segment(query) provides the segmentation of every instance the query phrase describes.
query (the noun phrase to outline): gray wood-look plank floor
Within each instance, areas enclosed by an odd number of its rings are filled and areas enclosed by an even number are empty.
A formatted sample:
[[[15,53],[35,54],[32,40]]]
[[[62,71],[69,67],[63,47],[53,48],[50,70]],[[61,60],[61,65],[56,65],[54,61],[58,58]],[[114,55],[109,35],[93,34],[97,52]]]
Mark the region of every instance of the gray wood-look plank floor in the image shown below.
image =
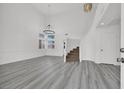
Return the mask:
[[[44,56],[44,57],[35,58],[23,61],[13,63],[2,65],[0,65],[0,88],[3,89],[23,89],[21,88],[28,89],[116,89],[120,88],[120,66],[111,65],[101,64],[97,64],[91,61],[82,61],[80,64],[79,62],[65,63],[63,62],[63,58],[61,57]]]

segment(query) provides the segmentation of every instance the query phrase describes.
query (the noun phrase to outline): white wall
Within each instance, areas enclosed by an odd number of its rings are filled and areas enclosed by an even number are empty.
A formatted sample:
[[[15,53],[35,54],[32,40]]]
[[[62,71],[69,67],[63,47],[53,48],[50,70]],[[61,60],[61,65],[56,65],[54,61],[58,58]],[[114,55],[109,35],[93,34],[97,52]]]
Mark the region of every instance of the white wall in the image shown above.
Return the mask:
[[[94,61],[95,59],[95,37],[96,33],[95,32],[93,33],[94,32],[86,34],[84,38],[82,40],[80,44],[80,61],[83,60],[90,60]]]
[[[108,41],[106,40],[106,43],[104,42],[106,44],[102,45],[104,44],[101,44],[101,42],[103,43],[103,40],[100,40],[103,39],[104,37],[103,38],[104,35],[106,39],[106,36],[107,35],[109,35],[105,33],[107,32],[111,32],[111,34],[113,30],[113,33],[118,32],[116,36],[118,37],[114,40],[117,40],[119,44],[119,39],[118,35],[119,37],[120,26],[117,20],[120,19],[120,9],[119,4],[99,4],[97,7],[97,8],[94,20],[92,25],[90,29],[86,35],[82,39],[80,45],[80,61],[83,60],[89,60],[96,61],[96,57],[99,58],[101,60],[102,57],[104,57],[103,54],[105,53],[103,53],[98,57],[97,52],[98,54],[97,49],[100,51],[101,46],[103,48],[108,48],[105,46],[110,41],[108,38]],[[100,28],[99,27],[103,21],[104,24],[106,24]],[[106,63],[111,63],[112,61],[110,62],[106,61]],[[109,50],[108,50],[108,52],[110,51],[112,54],[111,50]],[[109,58],[111,55],[109,52]],[[112,16],[110,12],[112,11]],[[100,34],[104,34],[103,37],[102,35]],[[113,44],[115,43],[113,40],[112,42],[114,42]],[[118,48],[119,50],[119,46],[117,46]],[[102,61],[104,60],[101,61],[103,62],[106,60]],[[116,58],[118,57],[117,55]],[[102,38],[100,37],[102,36],[102,37]],[[102,58],[104,59],[106,58]],[[117,54],[118,56],[118,53]],[[114,61],[115,63],[115,60]]]
[[[94,33],[87,34],[83,41],[84,42],[80,44],[83,44],[80,46],[84,46],[81,49],[80,56],[81,54],[81,60],[91,60],[96,62],[97,63],[104,63],[113,64],[117,64],[117,58],[121,57],[120,56],[119,50],[120,48],[120,24],[114,24],[116,25],[112,25],[100,27],[96,28],[96,32],[95,30]],[[109,46],[110,42],[112,45]],[[103,51],[100,50],[103,49]]]
[[[94,55],[95,51],[94,53],[95,49],[94,51],[95,43],[91,41],[94,41],[94,36],[96,35],[94,35],[96,28],[98,24],[105,12],[109,4],[98,4],[97,7],[96,12],[95,12],[92,24],[89,28],[91,29],[87,30],[87,32],[83,38],[81,39],[80,48],[80,61],[83,60],[90,60],[94,61],[95,59],[95,53]]]
[[[0,64],[3,64],[17,61],[22,60],[28,59],[30,58],[42,56],[45,54],[45,50],[39,50],[38,47],[38,33],[40,32],[40,28],[44,27],[44,18],[43,16],[38,14],[30,5],[31,4],[0,4]]]
[[[98,28],[96,29],[99,36],[96,36],[99,38],[96,38],[96,47],[95,54],[96,54],[95,58],[95,62],[98,63],[102,63],[114,64],[116,65],[120,63],[117,62],[117,58],[120,58],[120,34],[121,28],[120,24],[115,24],[117,25],[113,25],[105,27]],[[100,50],[103,49],[103,51]]]

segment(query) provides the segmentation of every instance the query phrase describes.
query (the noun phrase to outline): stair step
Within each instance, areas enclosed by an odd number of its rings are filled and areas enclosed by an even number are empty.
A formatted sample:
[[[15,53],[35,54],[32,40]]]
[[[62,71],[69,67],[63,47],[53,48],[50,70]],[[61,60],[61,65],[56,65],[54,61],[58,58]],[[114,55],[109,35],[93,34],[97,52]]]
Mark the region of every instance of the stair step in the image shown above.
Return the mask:
[[[66,61],[69,62],[79,61],[79,47],[75,48],[68,53],[66,57]]]
[[[66,62],[78,61],[80,60],[66,60]]]
[[[80,50],[78,49],[72,49],[75,51],[76,50]]]
[[[71,53],[67,53],[70,54],[79,54],[79,52],[69,52]]]
[[[74,51],[72,52],[68,52],[71,53],[79,53],[79,51]]]
[[[70,57],[79,57],[79,55],[70,55],[66,56],[67,58]]]
[[[77,59],[65,59],[68,60],[79,60],[79,58],[75,58]]]
[[[76,57],[69,56],[71,57],[66,57],[66,59],[74,59],[78,58],[79,60],[79,57],[75,56]]]
[[[79,53],[70,53],[66,56],[71,55],[79,55]]]
[[[76,50],[74,49],[69,52],[79,51],[80,50]]]
[[[79,55],[79,53],[70,53],[67,55]]]
[[[75,56],[76,57],[68,56],[70,57],[66,57],[66,59],[79,59],[79,57]]]
[[[68,56],[65,58],[79,58],[79,56]]]

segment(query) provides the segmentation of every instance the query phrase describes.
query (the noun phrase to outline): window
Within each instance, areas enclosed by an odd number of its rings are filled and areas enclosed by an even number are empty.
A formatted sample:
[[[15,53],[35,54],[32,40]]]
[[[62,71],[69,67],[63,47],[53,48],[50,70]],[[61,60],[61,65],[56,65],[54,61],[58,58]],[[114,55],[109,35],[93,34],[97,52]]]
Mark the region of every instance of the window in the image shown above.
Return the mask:
[[[54,49],[55,47],[55,35],[53,34],[49,34],[39,33],[39,49],[46,49],[44,48],[49,49]]]
[[[54,34],[50,34],[47,36],[48,48],[49,49],[54,49],[55,47],[55,35]]]
[[[40,33],[39,34],[39,49],[45,49],[45,38],[44,34]]]

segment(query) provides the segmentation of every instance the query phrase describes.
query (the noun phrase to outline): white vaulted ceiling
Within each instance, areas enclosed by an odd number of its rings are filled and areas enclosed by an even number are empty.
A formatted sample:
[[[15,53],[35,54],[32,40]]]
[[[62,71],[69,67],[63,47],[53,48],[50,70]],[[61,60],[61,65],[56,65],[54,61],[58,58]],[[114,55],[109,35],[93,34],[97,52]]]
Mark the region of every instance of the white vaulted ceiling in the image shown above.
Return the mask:
[[[72,36],[81,37],[87,32],[91,25],[94,17],[95,11],[97,6],[98,5],[94,3],[93,6],[92,11],[87,13],[85,12],[84,11],[84,6],[83,8],[84,4],[82,3],[35,3],[37,4],[32,4],[33,8],[43,15],[46,16],[46,24],[51,23],[54,28],[56,33],[60,33],[64,34],[67,33]],[[50,5],[50,7],[47,6]]]
[[[81,7],[83,10],[83,4],[81,3],[35,3],[37,4],[32,4],[34,8],[35,8],[40,12],[46,15],[54,15],[63,13],[75,10],[79,10]],[[47,6],[50,5],[50,7]]]
[[[121,4],[119,3],[112,3],[110,4],[109,5],[109,6],[107,10],[101,20],[98,26],[98,27],[103,26],[107,26],[120,23],[121,21],[120,22],[121,18]]]
[[[98,4],[95,4],[94,2],[93,6],[92,11],[88,13],[84,12],[83,5],[85,4],[81,3],[36,3],[32,4],[32,5],[35,10],[36,10],[42,15],[46,16],[46,20],[47,20],[46,24],[51,23],[48,21],[52,20],[51,24],[52,22],[54,26],[55,23],[55,28],[61,28],[62,30],[63,31],[58,31],[56,32],[68,33],[82,37],[80,36],[84,35],[87,31],[88,33],[88,31],[91,26],[95,15],[95,11],[97,7]],[[101,24],[107,25],[108,24],[112,24],[110,23],[114,24],[119,22],[120,20],[120,4],[115,4],[111,3],[108,8],[105,14],[99,23],[98,26],[101,26]],[[47,6],[50,5],[50,7]]]

